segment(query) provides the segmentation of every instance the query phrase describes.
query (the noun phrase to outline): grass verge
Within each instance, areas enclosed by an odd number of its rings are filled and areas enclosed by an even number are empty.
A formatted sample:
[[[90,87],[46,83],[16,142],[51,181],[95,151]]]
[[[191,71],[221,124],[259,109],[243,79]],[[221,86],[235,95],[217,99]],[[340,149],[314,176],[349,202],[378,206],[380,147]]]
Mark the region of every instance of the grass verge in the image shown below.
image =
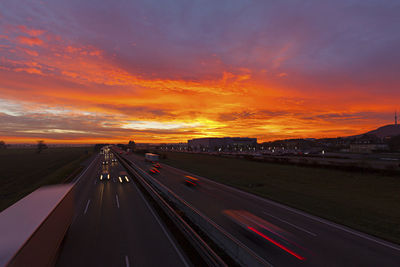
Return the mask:
[[[35,149],[10,149],[0,150],[0,212],[41,186],[55,184],[64,182],[66,178],[80,168],[80,163],[90,156],[92,149],[87,147],[71,147],[67,148],[50,148],[43,151],[38,155]]]
[[[256,162],[240,159],[225,158],[209,155],[167,152],[167,159],[162,159],[164,163],[243,190],[299,209],[315,215],[379,237],[400,244],[400,178],[395,176],[389,176],[377,173],[353,172],[312,167],[307,167]]]

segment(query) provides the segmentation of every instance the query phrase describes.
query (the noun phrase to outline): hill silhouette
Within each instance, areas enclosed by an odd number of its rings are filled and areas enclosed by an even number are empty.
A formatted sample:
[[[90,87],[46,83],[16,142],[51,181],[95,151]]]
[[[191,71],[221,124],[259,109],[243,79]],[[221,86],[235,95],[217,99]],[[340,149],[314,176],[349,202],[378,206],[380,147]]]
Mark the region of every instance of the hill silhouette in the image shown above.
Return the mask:
[[[398,124],[389,124],[391,125],[386,125],[378,128],[374,130],[370,131],[364,134],[370,135],[374,135],[380,138],[390,137],[398,135],[400,135],[400,125]]]

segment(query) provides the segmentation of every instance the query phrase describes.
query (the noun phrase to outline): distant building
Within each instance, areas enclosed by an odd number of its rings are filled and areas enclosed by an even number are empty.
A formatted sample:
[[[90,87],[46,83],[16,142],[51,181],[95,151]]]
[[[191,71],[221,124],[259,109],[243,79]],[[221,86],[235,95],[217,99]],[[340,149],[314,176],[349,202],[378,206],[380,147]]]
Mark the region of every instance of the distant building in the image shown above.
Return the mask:
[[[222,138],[198,138],[190,140],[188,140],[188,145],[191,149],[195,150],[212,151],[216,151],[220,149],[231,147],[231,148],[235,147],[256,146],[257,144],[257,138],[237,137],[224,137]]]
[[[363,134],[363,135],[352,138],[351,141],[349,151],[355,153],[371,153],[377,151],[387,151],[389,148],[382,138],[380,138],[373,134]]]
[[[187,149],[188,144],[186,143],[180,142],[182,143],[169,143],[161,144],[162,147],[166,147],[170,149],[185,150]]]
[[[135,149],[142,150],[147,150],[151,148],[152,144],[148,143],[135,143]]]
[[[350,144],[350,150],[348,151],[355,153],[371,153],[377,151],[385,151],[389,150],[389,148],[387,144],[382,144],[364,143],[359,143],[357,144]]]

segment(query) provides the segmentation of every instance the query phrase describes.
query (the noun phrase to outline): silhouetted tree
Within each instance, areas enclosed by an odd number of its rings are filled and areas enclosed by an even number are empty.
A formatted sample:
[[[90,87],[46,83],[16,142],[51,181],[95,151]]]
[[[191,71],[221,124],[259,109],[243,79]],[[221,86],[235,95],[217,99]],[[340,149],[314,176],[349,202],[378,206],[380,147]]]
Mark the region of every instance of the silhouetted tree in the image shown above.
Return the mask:
[[[45,144],[43,140],[39,140],[37,146],[37,153],[42,153],[40,152],[44,149],[47,149],[48,148],[46,144]]]
[[[135,150],[135,146],[136,146],[135,142],[132,140],[130,140],[128,144],[128,147],[133,150]]]
[[[4,141],[0,141],[0,149],[6,149],[6,145]]]

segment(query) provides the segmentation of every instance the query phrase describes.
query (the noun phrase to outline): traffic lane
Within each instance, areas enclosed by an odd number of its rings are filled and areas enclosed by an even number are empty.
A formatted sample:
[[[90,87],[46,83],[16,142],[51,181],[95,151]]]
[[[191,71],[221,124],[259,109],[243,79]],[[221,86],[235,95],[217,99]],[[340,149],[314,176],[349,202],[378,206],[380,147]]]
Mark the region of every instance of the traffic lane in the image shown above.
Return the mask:
[[[144,198],[142,194],[132,179],[133,179],[120,164],[116,164],[112,169],[111,174],[111,178],[108,184],[112,184],[115,190],[114,195],[114,200],[119,211],[116,217],[118,220],[118,226],[124,230],[124,238],[120,238],[120,242],[124,245],[122,250],[131,265],[138,266],[188,266],[187,260],[169,232]],[[125,176],[126,174],[129,182],[126,181]],[[121,184],[119,177],[121,177]]]
[[[121,236],[115,221],[114,204],[112,200],[113,192],[112,184],[100,182],[100,175],[106,171],[102,162],[105,156],[101,156],[97,168],[90,177],[87,177],[81,182],[90,187],[83,196],[86,198],[80,210],[77,219],[73,222],[67,235],[57,265],[62,266],[124,266],[125,258],[119,255],[120,248],[119,243]]]
[[[87,254],[88,266],[124,266],[124,256],[120,254],[124,249],[120,241],[125,237],[118,227],[119,222],[116,218],[117,214],[116,206],[113,197],[115,191],[111,183],[102,183],[97,186],[97,193],[94,197],[93,205],[89,207],[86,213],[88,220],[86,223],[82,222],[88,228],[92,228],[89,233],[83,232],[82,235],[89,239],[89,243],[90,247],[86,248]]]
[[[118,184],[115,177],[117,177],[120,170],[120,166],[109,163],[102,167],[103,178],[101,181],[99,174],[96,180],[100,181],[96,187],[98,191],[94,193],[98,196],[96,203],[91,207],[94,211],[91,224],[93,227],[94,236],[91,237],[92,241],[92,252],[90,263],[94,266],[126,266],[126,263],[129,262],[129,256],[127,252],[126,243],[129,238],[126,233],[123,227],[121,227],[122,221],[120,217],[119,204],[116,198]],[[107,179],[107,174],[110,174],[110,179]]]
[[[244,231],[224,216],[222,212],[224,210],[237,208],[234,203],[230,203],[225,200],[223,195],[217,194],[208,194],[202,190],[201,185],[197,188],[189,187],[182,182],[179,186],[167,186],[179,196],[186,200],[190,204],[216,223],[229,233],[251,249],[258,255],[275,266],[295,266],[304,265],[305,263],[288,254],[270,243],[257,238]],[[156,179],[164,181],[166,180],[160,175]],[[310,265],[310,260],[306,262]]]
[[[339,229],[323,224],[304,216],[289,211],[262,201],[250,197],[246,194],[240,194],[240,192],[232,191],[228,188],[214,183],[210,183],[206,180],[202,179],[202,186],[199,187],[198,192],[194,191],[188,194],[186,188],[181,186],[183,179],[183,175],[189,174],[181,170],[177,174],[175,169],[164,166],[161,175],[155,175],[161,181],[186,200],[215,221],[220,223],[227,224],[219,214],[218,209],[222,210],[227,208],[244,209],[249,211],[300,237],[304,246],[309,250],[312,260],[322,264],[327,262],[340,264],[363,263],[364,265],[371,266],[384,263],[388,266],[395,266],[399,259],[397,254],[386,247],[374,243]],[[135,159],[137,163],[143,167],[147,166],[140,157],[135,155],[130,157]],[[218,208],[214,204],[208,203],[210,198],[214,198],[214,203],[220,204],[229,199],[228,203],[225,203]],[[193,198],[195,195],[204,195],[198,199]],[[212,207],[218,211],[211,211]],[[167,179],[162,179],[164,174]]]
[[[111,183],[102,183],[97,185],[96,195],[91,198],[85,208],[81,223],[82,226],[79,232],[79,238],[73,242],[73,246],[83,246],[79,249],[74,249],[65,266],[73,266],[81,264],[83,266],[124,266],[126,253],[124,253],[123,239],[126,237],[118,226],[120,223],[117,219],[116,205],[113,198],[115,191]]]
[[[207,197],[216,196],[223,196],[221,201],[229,197],[231,203],[235,203],[236,209],[244,209],[288,231],[289,231],[302,239],[301,244],[308,249],[312,260],[321,263],[328,262],[343,265],[363,264],[365,266],[375,266],[381,264],[388,266],[396,266],[400,259],[398,251],[389,248],[339,229],[325,225],[303,216],[280,209],[273,205],[266,205],[264,201],[259,201],[254,204],[254,200],[250,201],[246,197],[229,190],[224,195],[223,191],[226,191],[226,187],[211,182],[211,194]],[[202,179],[202,184],[199,188],[205,195],[209,188],[206,180]],[[164,169],[168,169],[167,165]],[[220,188],[221,190],[215,189]]]
[[[82,206],[85,200],[88,193],[88,191],[92,189],[92,185],[90,184],[92,180],[91,178],[96,176],[97,175],[99,171],[99,167],[101,163],[101,157],[98,153],[93,159],[77,178],[75,182],[74,196],[75,200],[74,202],[75,204],[75,217],[79,214],[79,210]]]
[[[81,175],[76,178],[75,182],[75,198],[76,214],[79,215],[78,211],[81,207],[86,199],[88,194],[91,194],[91,190],[94,190],[93,184],[96,185],[98,180],[94,178],[99,178],[104,171],[107,165],[103,165],[102,162],[105,161],[105,155],[103,154],[97,153],[94,157],[92,162],[89,163],[87,169],[83,171]]]
[[[251,196],[240,191],[233,191],[228,188],[217,183],[209,183],[207,179],[202,179],[202,183],[205,185],[204,189],[210,186],[215,193],[215,188],[219,188],[217,195],[222,195],[221,191],[225,191],[224,198],[230,195],[230,199],[235,199],[236,206],[240,206],[262,218],[274,223],[280,227],[290,231],[298,236],[303,232],[305,234],[304,239],[307,235],[317,237],[305,239],[303,243],[306,247],[310,248],[314,258],[320,258],[325,261],[328,255],[329,259],[336,262],[341,265],[354,262],[368,266],[372,266],[382,264],[386,266],[396,266],[400,259],[400,250],[392,248],[348,232],[336,227],[322,223],[311,218],[270,204],[265,201]],[[178,173],[183,175],[188,173],[170,168],[172,172]],[[168,165],[164,167],[168,170]],[[340,257],[337,256],[340,251]]]
[[[99,187],[104,190],[99,194],[103,197],[98,199],[102,202],[97,204],[98,206],[97,210],[100,210],[100,215],[93,223],[98,227],[96,239],[93,239],[93,247],[98,246],[94,249],[96,256],[93,257],[94,266],[125,266],[126,248],[124,244],[127,237],[123,228],[120,227],[121,221],[119,218],[119,214],[118,205],[115,198],[116,192],[116,183],[111,182],[111,179],[104,183],[100,183]],[[93,219],[97,217],[94,215]]]
[[[125,234],[128,238],[126,240],[127,255],[131,255],[130,261],[133,266],[188,266],[186,257],[179,248],[172,236],[152,209],[148,204],[137,187],[129,176],[130,183],[117,183],[117,192],[116,199],[118,199],[120,212],[118,213],[118,217],[121,222],[120,226],[125,230]]]
[[[74,222],[72,223],[64,241],[64,243],[58,259],[57,266],[94,266],[96,263],[95,259],[98,252],[98,239],[99,227],[98,223],[101,217],[101,209],[98,207],[101,206],[104,192],[104,185],[99,183],[96,187],[92,185],[93,191],[85,196],[86,200],[84,204],[81,208],[78,216]],[[98,179],[97,173],[92,176],[92,180]]]
[[[124,168],[114,166],[108,169],[110,179],[100,181],[100,175],[105,169],[100,165],[102,171],[94,173],[91,185],[95,188],[89,196],[81,211],[81,215],[76,222],[72,225],[67,237],[57,265],[62,266],[126,266],[138,263],[142,266],[153,266],[158,263],[165,265],[170,263],[174,266],[185,266],[180,256],[172,248],[177,245],[171,243],[168,238],[164,238],[154,219],[143,211],[145,207],[144,201],[132,192],[133,187],[129,184],[119,184],[118,175]]]

